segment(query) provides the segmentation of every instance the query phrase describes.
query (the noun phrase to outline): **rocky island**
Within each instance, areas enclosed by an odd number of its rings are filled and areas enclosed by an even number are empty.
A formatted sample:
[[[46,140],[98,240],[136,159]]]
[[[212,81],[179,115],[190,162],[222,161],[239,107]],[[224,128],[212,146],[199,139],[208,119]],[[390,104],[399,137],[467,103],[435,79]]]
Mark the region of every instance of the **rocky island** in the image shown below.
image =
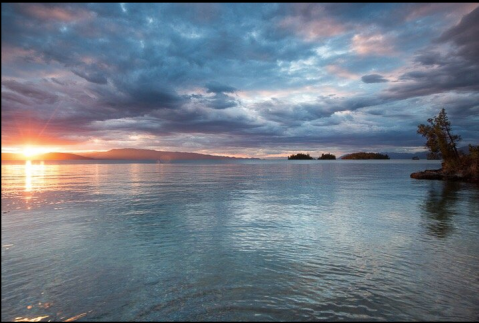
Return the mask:
[[[308,154],[299,153],[297,154],[295,156],[295,154],[288,156],[288,160],[310,160],[315,159]]]
[[[388,155],[386,154],[375,153],[367,152],[357,152],[359,153],[354,153],[345,155],[340,158],[343,159],[349,160],[347,159],[355,160],[359,160],[378,159],[390,159]]]
[[[336,156],[333,154],[328,153],[326,154],[323,153],[318,159],[319,160],[336,160]]]

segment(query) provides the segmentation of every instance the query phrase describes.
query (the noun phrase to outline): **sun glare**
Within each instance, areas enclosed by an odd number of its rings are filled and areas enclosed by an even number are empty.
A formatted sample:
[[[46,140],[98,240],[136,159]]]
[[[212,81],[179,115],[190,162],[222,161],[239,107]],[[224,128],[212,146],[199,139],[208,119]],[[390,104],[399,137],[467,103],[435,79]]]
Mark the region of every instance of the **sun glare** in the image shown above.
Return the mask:
[[[45,152],[44,149],[43,149],[36,147],[27,147],[29,146],[25,147],[23,151],[23,155],[28,158],[30,158],[43,153]]]

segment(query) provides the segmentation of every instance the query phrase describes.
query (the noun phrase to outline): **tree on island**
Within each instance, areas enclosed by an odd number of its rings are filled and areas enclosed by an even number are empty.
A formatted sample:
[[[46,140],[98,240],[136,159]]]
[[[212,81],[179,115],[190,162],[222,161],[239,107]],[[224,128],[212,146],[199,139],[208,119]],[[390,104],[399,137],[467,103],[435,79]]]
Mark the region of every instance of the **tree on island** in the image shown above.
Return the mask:
[[[320,160],[336,160],[336,156],[332,154],[329,153],[325,154],[324,153],[317,159]]]
[[[442,158],[450,163],[454,163],[460,160],[460,156],[457,147],[457,142],[461,141],[461,136],[451,134],[451,125],[444,108],[440,111],[439,115],[427,120],[428,124],[419,124],[417,132],[427,139],[426,146],[429,150],[428,159],[438,159]]]
[[[479,182],[479,146],[469,145],[469,154],[460,153],[457,148],[457,143],[461,140],[461,136],[452,134],[451,125],[447,116],[445,109],[443,108],[438,115],[427,120],[428,124],[419,124],[417,132],[427,139],[425,146],[429,149],[428,159],[436,159],[442,157],[442,168],[437,170],[428,170],[421,172],[411,174],[411,178],[424,179],[435,179],[458,180],[462,180],[474,182]]]
[[[315,159],[308,154],[299,153],[295,155],[294,154],[289,156],[288,155],[288,160],[310,160]]]
[[[387,154],[373,153],[363,152],[360,152],[356,153],[348,154],[340,158],[343,159],[361,160],[368,159],[390,159],[388,155]]]

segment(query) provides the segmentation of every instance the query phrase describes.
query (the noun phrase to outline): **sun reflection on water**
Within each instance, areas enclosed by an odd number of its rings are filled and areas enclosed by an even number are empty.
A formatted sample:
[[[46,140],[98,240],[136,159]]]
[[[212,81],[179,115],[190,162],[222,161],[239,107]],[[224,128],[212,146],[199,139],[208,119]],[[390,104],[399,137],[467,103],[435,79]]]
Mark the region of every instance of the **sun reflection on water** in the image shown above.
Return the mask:
[[[40,316],[32,318],[22,317],[16,317],[14,321],[15,322],[39,322],[43,320],[44,319],[50,317],[47,315],[45,316]]]
[[[42,187],[44,183],[45,171],[45,166],[43,161],[39,164],[32,164],[32,161],[29,160],[25,162],[24,172],[25,176],[25,192],[30,192],[34,190]]]
[[[26,192],[30,192],[32,189],[32,172],[33,168],[32,164],[30,160],[27,160],[25,164],[25,190]]]

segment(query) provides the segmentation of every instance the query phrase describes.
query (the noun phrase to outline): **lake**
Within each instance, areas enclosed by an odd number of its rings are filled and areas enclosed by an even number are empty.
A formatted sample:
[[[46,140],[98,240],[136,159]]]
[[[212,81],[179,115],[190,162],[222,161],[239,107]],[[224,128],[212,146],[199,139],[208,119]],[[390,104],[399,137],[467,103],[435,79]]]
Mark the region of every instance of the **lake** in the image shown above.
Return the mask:
[[[415,180],[408,177],[412,172],[441,167],[437,161],[388,160],[384,161],[286,161],[190,162],[186,163],[70,162],[2,163],[2,261],[2,320],[93,320],[97,321],[208,320],[300,321],[314,320],[479,320],[479,187],[473,184]]]

